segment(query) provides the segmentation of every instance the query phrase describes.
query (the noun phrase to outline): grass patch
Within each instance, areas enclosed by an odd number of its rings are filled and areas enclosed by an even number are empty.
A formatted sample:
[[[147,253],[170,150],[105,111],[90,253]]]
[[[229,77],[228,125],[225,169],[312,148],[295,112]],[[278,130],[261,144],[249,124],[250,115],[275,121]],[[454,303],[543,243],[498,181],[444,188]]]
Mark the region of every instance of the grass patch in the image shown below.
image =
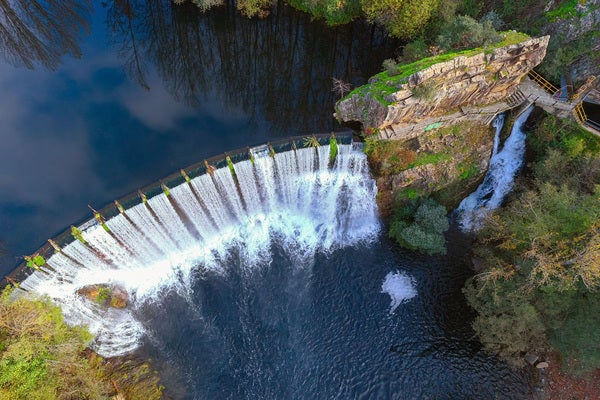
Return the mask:
[[[460,180],[466,180],[471,178],[480,174],[479,166],[477,162],[473,162],[469,163],[461,163],[458,165],[459,177]]]
[[[409,164],[407,168],[413,168],[419,166],[430,164],[434,165],[451,159],[451,154],[444,152],[438,153],[419,153],[413,162]]]

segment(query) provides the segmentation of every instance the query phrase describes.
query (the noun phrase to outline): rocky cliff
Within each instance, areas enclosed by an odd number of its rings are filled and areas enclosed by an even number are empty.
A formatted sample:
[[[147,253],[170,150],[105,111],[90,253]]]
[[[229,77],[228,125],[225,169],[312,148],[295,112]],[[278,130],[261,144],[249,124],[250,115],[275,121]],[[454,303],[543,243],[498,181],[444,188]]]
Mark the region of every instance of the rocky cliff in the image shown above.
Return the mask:
[[[385,215],[391,213],[393,204],[406,199],[433,195],[436,200],[443,204],[450,210],[457,206],[460,201],[476,188],[488,167],[493,145],[494,129],[490,126],[479,124],[475,122],[461,122],[455,125],[429,131],[410,139],[400,140],[381,140],[367,139],[365,151],[369,157],[372,171],[376,178],[379,191],[378,204],[381,212]]]
[[[336,105],[336,118],[345,121],[358,121],[366,128],[375,128],[388,134],[381,134],[382,138],[402,139],[408,138],[407,129],[414,125],[435,122],[435,118],[440,118],[451,123],[465,119],[482,120],[476,108],[498,104],[516,93],[518,83],[529,71],[540,63],[546,54],[549,36],[525,40],[520,43],[496,48],[489,52],[482,51],[476,54],[460,55],[447,61],[437,63],[401,79],[391,76],[384,72],[372,78],[367,85],[356,90]],[[432,126],[420,126],[420,132],[431,130]],[[442,118],[456,112],[456,117]]]

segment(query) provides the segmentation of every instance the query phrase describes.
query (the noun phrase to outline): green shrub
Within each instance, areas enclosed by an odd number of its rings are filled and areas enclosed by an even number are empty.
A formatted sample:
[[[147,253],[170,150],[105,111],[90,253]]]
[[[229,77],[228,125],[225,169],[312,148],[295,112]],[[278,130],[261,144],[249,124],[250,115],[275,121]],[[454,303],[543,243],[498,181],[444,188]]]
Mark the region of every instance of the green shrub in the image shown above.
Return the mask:
[[[446,50],[458,50],[484,46],[500,42],[503,38],[493,27],[492,22],[488,21],[481,23],[470,17],[466,16],[458,16],[449,24],[443,29],[441,34],[437,38],[437,45]]]
[[[536,307],[540,310],[547,328],[549,341],[569,361],[573,368],[572,372],[579,374],[590,371],[600,366],[600,323],[600,313],[592,311],[600,309],[600,294],[596,292],[588,292],[581,286],[574,290],[560,291],[550,288],[544,288],[537,297]]]
[[[273,4],[273,0],[237,0],[237,9],[245,16],[250,18],[255,16],[264,17],[268,15],[268,10]],[[214,1],[223,1],[221,0],[211,0]]]
[[[330,167],[333,167],[334,164],[338,153],[338,146],[337,141],[334,135],[332,134],[330,141],[329,162]]]
[[[526,352],[540,349],[545,345],[546,341],[545,329],[538,312],[529,301],[528,297],[520,291],[518,279],[500,280],[483,285],[479,282],[475,283],[470,279],[465,286],[464,292],[469,303],[479,313],[472,326],[478,335],[485,349],[500,356],[504,360],[512,365],[519,366],[523,365],[522,355]]]
[[[446,215],[446,209],[431,199],[426,199],[419,201],[411,201],[403,203],[395,208],[394,213],[390,226],[389,236],[397,241],[401,246],[424,253],[429,255],[446,253],[445,239],[443,233],[450,227]]]
[[[289,0],[289,4],[293,7],[305,12],[307,12],[317,18],[323,18],[328,25],[337,25],[347,23],[360,16],[361,12],[360,0],[351,0],[342,2],[338,0]]]
[[[469,16],[473,18],[477,18],[481,12],[482,8],[482,2],[477,0],[462,0],[458,6],[458,10],[460,14]]]
[[[388,73],[389,76],[399,75],[398,63],[396,60],[392,59],[385,59],[382,63],[382,64],[383,69]]]
[[[415,97],[422,100],[431,101],[435,96],[437,88],[434,84],[426,82],[412,88],[412,92]]]
[[[485,24],[489,22],[495,30],[497,30],[501,29],[504,24],[501,17],[498,13],[493,10],[487,13],[480,19],[480,23]]]
[[[98,290],[98,294],[96,299],[96,303],[103,304],[109,300],[112,295],[112,292],[111,288],[107,287],[99,287]]]
[[[13,302],[9,300],[9,291],[4,291],[0,303],[0,339],[3,344],[3,349],[0,353],[0,398],[11,399],[61,399],[84,398],[95,399],[106,398],[111,390],[109,383],[98,379],[98,372],[90,369],[87,361],[78,356],[91,339],[91,335],[82,327],[69,327],[63,321],[60,309],[45,301],[18,300]]]
[[[426,57],[430,56],[429,47],[423,39],[418,39],[405,45],[403,50],[402,57],[402,63],[409,63],[414,62]]]
[[[86,399],[91,400],[109,399],[116,394],[112,382],[118,387],[120,393],[130,400],[157,400],[162,398],[162,387],[158,386],[158,377],[143,361],[131,362],[120,361],[113,363],[104,361],[93,353],[88,356],[84,351],[92,339],[92,335],[83,327],[67,325],[64,321],[60,308],[53,305],[46,299],[39,300],[23,298],[13,301],[10,298],[12,292],[10,288],[0,293],[0,399],[13,400],[19,399],[60,400]]]

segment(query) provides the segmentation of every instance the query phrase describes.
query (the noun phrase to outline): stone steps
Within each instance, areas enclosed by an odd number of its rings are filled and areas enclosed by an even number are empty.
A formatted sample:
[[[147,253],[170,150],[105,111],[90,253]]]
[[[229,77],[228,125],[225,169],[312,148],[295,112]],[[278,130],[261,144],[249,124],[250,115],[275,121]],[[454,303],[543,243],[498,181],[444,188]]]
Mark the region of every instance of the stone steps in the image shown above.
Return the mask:
[[[518,89],[505,100],[508,106],[511,108],[517,107],[527,100],[525,95],[517,88]]]

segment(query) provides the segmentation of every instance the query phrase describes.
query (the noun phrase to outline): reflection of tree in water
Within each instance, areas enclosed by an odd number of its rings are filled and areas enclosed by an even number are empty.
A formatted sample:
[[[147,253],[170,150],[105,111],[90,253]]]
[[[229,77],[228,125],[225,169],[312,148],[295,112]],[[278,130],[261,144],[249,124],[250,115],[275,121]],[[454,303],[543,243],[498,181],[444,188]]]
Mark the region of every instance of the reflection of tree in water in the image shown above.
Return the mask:
[[[54,70],[60,63],[61,56],[67,54],[80,58],[81,52],[78,43],[79,35],[89,27],[90,4],[88,0],[52,0],[48,1],[26,0],[0,0],[0,52],[11,64],[22,65],[32,69],[37,63]]]
[[[171,94],[194,107],[201,108],[209,101],[221,103],[225,113],[242,109],[257,123],[262,116],[277,128],[289,133],[290,126],[302,133],[316,129],[321,130],[333,128],[333,122],[323,127],[323,121],[330,121],[335,99],[331,90],[333,77],[351,81],[355,84],[364,83],[367,77],[379,70],[383,57],[391,53],[393,44],[379,30],[361,22],[336,28],[327,28],[319,22],[311,22],[309,17],[281,5],[265,20],[248,19],[239,15],[232,4],[205,14],[199,13],[195,6],[173,6],[169,0],[120,0],[109,8],[109,23],[125,51],[129,70],[145,86],[143,59],[153,61]]]

